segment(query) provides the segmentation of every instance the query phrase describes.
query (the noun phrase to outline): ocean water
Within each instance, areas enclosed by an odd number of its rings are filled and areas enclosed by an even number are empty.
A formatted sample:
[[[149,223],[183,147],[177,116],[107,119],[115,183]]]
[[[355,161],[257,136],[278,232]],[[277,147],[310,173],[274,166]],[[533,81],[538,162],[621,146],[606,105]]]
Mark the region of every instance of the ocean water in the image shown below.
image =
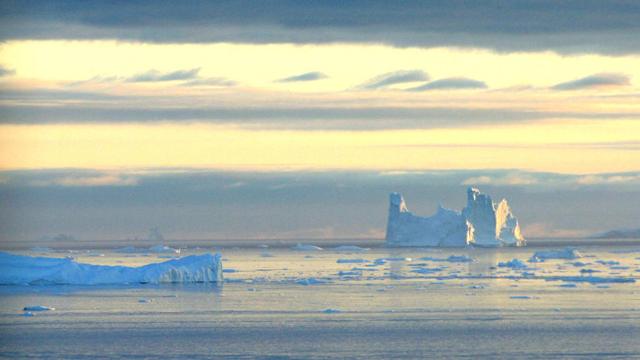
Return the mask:
[[[555,249],[562,246],[529,247],[513,249],[390,249],[371,242],[369,251],[349,252],[331,250],[340,243],[325,243],[323,251],[293,251],[286,245],[264,247],[227,244],[222,248],[225,283],[219,284],[108,286],[0,286],[0,356],[4,358],[124,359],[295,358],[365,358],[369,359],[416,358],[513,358],[536,359],[559,358],[640,358],[640,246],[576,246],[582,257],[575,260],[551,260],[535,263],[526,262],[535,251]],[[99,264],[139,265],[167,260],[163,254],[121,254],[103,248],[66,250],[57,249],[44,256],[74,256],[78,261]],[[23,316],[23,306],[42,305],[56,308],[27,317]],[[522,270],[497,265],[516,258],[528,266]],[[183,250],[180,256],[213,251],[207,248],[193,246]],[[466,256],[471,262],[447,262],[449,256]],[[43,255],[24,250],[15,253]]]

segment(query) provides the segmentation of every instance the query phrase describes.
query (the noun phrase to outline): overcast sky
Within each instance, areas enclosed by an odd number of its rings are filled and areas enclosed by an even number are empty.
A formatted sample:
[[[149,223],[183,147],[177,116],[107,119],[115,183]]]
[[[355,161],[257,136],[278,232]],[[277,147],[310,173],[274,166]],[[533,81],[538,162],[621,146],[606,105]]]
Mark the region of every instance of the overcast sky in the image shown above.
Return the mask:
[[[640,187],[640,5],[635,1],[266,1],[171,2],[167,1],[2,1],[0,8],[0,239],[31,239],[64,232],[84,238],[105,239],[141,235],[155,225],[174,238],[380,237],[384,228],[388,191],[407,191],[409,206],[427,215],[438,203],[461,208],[466,185],[479,185],[497,198],[508,197],[520,218],[526,236],[578,236],[613,228],[638,226]]]

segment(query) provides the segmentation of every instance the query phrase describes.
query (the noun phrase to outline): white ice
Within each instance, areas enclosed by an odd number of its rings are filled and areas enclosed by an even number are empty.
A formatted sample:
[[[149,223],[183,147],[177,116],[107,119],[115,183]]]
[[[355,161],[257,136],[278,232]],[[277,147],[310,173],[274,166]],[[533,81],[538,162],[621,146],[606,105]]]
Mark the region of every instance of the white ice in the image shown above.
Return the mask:
[[[542,262],[549,259],[566,259],[571,260],[583,257],[579,252],[572,248],[568,247],[561,250],[544,250],[535,252],[533,256],[529,260],[529,262]]]
[[[0,284],[23,285],[52,284],[69,284],[82,285],[115,284],[158,283],[218,282],[223,280],[221,254],[212,254],[194,255],[139,267],[95,265],[82,263],[69,259],[24,256],[5,253],[0,253]]]
[[[298,243],[297,245],[292,247],[291,249],[293,250],[300,251],[320,251],[324,250],[320,247],[308,244],[304,244]]]
[[[493,202],[490,196],[482,193],[477,189],[470,187],[467,191],[467,206],[460,212],[439,206],[435,215],[428,217],[416,216],[407,209],[404,199],[399,193],[391,193],[386,238],[387,246],[416,246],[461,247],[471,245],[490,247],[501,246],[522,246],[526,243],[521,233],[517,218],[512,213],[507,201],[503,199],[497,204]]]

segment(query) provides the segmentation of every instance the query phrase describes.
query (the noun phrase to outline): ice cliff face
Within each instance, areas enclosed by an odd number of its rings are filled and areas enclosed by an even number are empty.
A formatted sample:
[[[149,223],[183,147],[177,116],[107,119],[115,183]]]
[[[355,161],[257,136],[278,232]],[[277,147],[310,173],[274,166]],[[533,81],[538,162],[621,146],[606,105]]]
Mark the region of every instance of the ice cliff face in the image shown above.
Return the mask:
[[[23,256],[0,252],[0,285],[36,285],[45,284],[49,285],[64,284],[85,285],[158,283],[193,283],[210,282],[219,283],[223,282],[221,254],[213,254],[193,255],[160,263],[154,263],[139,267],[115,266],[98,265],[79,263],[69,259]]]
[[[442,246],[449,247],[473,245],[482,246],[522,246],[526,243],[520,232],[518,221],[513,215],[506,200],[502,200],[499,204],[495,204],[489,196],[474,188],[469,188],[467,192],[467,206],[460,212],[439,207],[435,215],[428,217],[420,217],[409,212],[401,195],[397,193],[391,193],[386,239],[388,246]]]

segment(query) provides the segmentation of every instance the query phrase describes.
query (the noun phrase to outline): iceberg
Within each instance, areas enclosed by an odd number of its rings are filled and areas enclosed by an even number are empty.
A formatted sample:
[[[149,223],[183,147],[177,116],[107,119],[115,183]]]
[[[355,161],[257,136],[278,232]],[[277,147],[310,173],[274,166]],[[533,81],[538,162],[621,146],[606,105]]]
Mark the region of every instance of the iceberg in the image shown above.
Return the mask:
[[[95,265],[91,264],[79,263],[71,259],[64,258],[31,257],[4,253],[0,253],[0,284],[7,285],[49,285],[64,284],[83,285],[165,283],[193,283],[214,282],[219,283],[223,281],[221,254],[212,254],[194,255],[159,263],[154,263],[139,267]]]
[[[504,199],[497,204],[493,202],[490,196],[482,193],[477,188],[467,188],[467,206],[460,212],[439,206],[435,215],[428,217],[423,217],[415,215],[408,210],[402,195],[395,193],[390,194],[390,202],[386,235],[386,243],[390,246],[461,247],[471,245],[488,247],[507,246],[525,246],[525,240],[521,233],[517,218],[512,213],[507,201]]]

